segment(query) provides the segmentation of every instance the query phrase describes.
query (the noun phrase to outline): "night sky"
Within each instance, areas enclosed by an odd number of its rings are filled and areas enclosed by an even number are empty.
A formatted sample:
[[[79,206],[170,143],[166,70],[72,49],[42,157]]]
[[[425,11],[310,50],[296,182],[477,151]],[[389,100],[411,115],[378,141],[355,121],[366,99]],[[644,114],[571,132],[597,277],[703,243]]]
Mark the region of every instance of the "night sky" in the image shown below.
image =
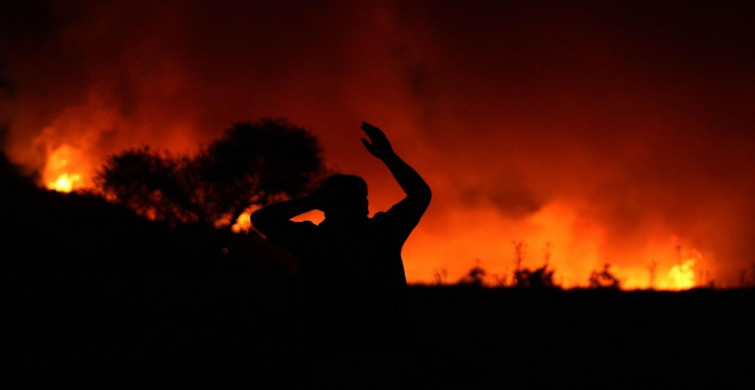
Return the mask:
[[[433,203],[403,251],[409,282],[432,282],[434,272],[444,266],[452,283],[478,262],[491,273],[510,276],[514,266],[513,240],[528,242],[524,267],[542,266],[546,243],[551,242],[555,282],[569,286],[586,284],[589,273],[608,262],[626,287],[647,287],[651,261],[658,261],[658,287],[673,288],[672,267],[679,264],[677,244],[698,285],[714,279],[719,286],[737,286],[741,270],[755,271],[755,180],[755,12],[748,2],[585,2],[495,1],[483,2],[427,1],[220,2],[48,1],[4,1],[0,8],[0,63],[13,88],[2,101],[2,119],[10,126],[4,150],[12,160],[40,174],[43,186],[63,175],[81,175],[79,185],[86,186],[106,155],[144,144],[177,152],[192,152],[216,138],[235,121],[282,116],[318,135],[330,167],[365,177],[370,185],[371,212],[387,209],[403,196],[385,168],[361,147],[359,124],[364,120],[381,127],[392,140],[395,150],[424,176],[434,190]]]

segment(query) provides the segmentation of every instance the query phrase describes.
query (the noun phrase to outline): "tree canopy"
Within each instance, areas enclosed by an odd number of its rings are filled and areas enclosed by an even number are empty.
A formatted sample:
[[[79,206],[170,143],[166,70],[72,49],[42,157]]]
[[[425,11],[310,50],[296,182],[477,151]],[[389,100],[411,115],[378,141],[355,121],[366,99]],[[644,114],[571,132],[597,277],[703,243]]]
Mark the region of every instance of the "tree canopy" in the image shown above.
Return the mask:
[[[165,220],[175,224],[197,222],[219,226],[232,225],[250,205],[263,205],[282,198],[298,196],[312,189],[325,171],[318,142],[315,136],[304,129],[280,119],[263,119],[258,121],[236,123],[224,132],[223,136],[192,156],[155,152],[148,147],[127,150],[109,157],[97,176],[97,185],[109,199],[125,205],[141,215],[158,220]]]

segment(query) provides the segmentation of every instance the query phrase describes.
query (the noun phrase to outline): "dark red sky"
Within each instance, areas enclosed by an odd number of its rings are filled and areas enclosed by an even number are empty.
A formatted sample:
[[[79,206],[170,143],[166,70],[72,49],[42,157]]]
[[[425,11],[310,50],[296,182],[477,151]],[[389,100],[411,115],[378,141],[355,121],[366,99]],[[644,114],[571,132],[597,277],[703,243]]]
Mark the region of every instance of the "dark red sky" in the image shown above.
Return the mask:
[[[384,168],[361,149],[358,126],[365,119],[385,129],[398,151],[426,177],[434,189],[434,202],[403,254],[409,279],[430,281],[436,267],[446,266],[453,281],[478,260],[490,271],[501,275],[513,269],[512,240],[526,240],[530,247],[525,266],[540,266],[546,241],[552,241],[557,280],[572,284],[585,283],[590,271],[609,261],[627,285],[647,285],[649,261],[659,260],[659,281],[676,262],[675,245],[682,245],[685,258],[695,258],[695,273],[708,272],[719,282],[738,283],[739,272],[755,263],[755,241],[752,217],[755,212],[755,132],[755,14],[747,2],[531,2],[453,2],[449,1],[221,2],[11,2],[0,5],[0,60],[15,88],[15,98],[4,101],[3,116],[11,124],[6,147],[11,158],[49,176],[76,170],[86,179],[106,154],[145,143],[178,151],[190,151],[216,137],[233,121],[280,115],[313,131],[321,140],[330,166],[366,177],[371,186],[373,211],[389,207],[401,195]],[[52,167],[50,155],[68,153],[68,166]]]

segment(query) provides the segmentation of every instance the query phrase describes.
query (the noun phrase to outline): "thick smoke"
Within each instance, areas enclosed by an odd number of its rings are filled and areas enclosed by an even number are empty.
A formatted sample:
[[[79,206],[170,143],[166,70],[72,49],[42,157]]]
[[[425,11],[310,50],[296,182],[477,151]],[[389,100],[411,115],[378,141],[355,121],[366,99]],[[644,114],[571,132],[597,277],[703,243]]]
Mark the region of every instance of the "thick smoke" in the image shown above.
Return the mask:
[[[430,211],[404,252],[409,279],[430,281],[433,269],[444,264],[453,280],[480,259],[483,266],[497,273],[510,272],[513,264],[512,240],[526,240],[530,246],[527,266],[539,266],[546,241],[554,242],[551,263],[564,281],[584,284],[590,271],[610,261],[629,284],[646,285],[648,264],[655,259],[665,271],[675,262],[677,244],[719,283],[734,283],[740,270],[749,268],[755,252],[753,236],[755,146],[755,73],[755,26],[746,5],[629,5],[600,2],[569,3],[495,2],[471,5],[459,2],[240,2],[79,2],[8,2],[2,6],[0,59],[15,88],[8,111],[11,119],[6,151],[13,160],[43,172],[51,154],[66,144],[74,159],[94,170],[106,154],[142,144],[179,151],[192,151],[219,135],[232,121],[282,115],[319,135],[331,165],[346,172],[364,175],[371,184],[373,210],[388,208],[401,195],[385,170],[359,147],[358,123],[365,119],[387,130],[399,152],[427,178],[436,193]]]

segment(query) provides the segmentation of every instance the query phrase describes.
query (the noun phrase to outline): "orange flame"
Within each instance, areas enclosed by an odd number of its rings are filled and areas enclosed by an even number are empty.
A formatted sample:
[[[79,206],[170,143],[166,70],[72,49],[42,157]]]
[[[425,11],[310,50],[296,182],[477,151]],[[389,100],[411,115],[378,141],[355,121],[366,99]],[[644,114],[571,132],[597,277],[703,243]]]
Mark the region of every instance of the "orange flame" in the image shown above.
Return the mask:
[[[61,192],[70,192],[87,186],[82,172],[86,171],[87,167],[83,166],[82,159],[79,151],[71,146],[64,144],[51,152],[43,172],[43,181],[49,189]]]
[[[673,289],[678,290],[683,290],[692,288],[696,285],[694,267],[696,262],[695,259],[688,259],[683,263],[674,265],[669,272],[669,277],[674,281]]]
[[[81,175],[77,174],[68,175],[64,173],[65,174],[60,175],[56,181],[48,183],[48,188],[52,190],[66,193],[70,192],[75,188],[79,188],[81,185]]]

